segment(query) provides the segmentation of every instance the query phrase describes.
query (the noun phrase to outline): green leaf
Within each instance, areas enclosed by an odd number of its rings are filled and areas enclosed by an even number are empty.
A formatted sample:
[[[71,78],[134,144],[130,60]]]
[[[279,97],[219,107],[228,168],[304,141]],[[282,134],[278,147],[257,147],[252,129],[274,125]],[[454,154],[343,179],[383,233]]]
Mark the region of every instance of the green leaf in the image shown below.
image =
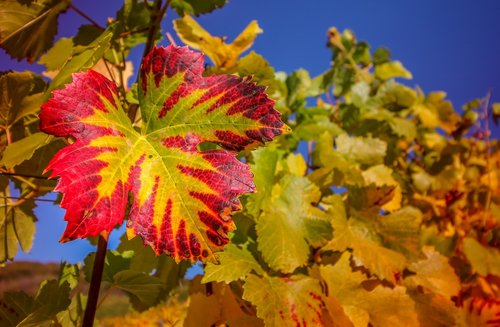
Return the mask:
[[[253,174],[257,192],[248,195],[248,201],[245,209],[255,218],[259,217],[263,207],[270,207],[272,190],[276,176],[279,172],[279,163],[283,155],[284,151],[283,151],[267,147],[257,149],[252,152],[253,164],[250,164],[251,170]]]
[[[70,304],[69,296],[70,290],[69,284],[65,282],[61,284],[55,280],[51,280],[49,281],[44,281],[41,285],[30,311],[29,315],[19,323],[18,327],[35,327],[40,326],[45,323],[54,323],[55,316],[60,312],[67,309]]]
[[[1,242],[0,251],[0,263],[14,259],[18,249],[18,244],[24,252],[28,252],[31,248],[34,236],[36,220],[32,211],[34,206],[33,200],[27,201],[17,206],[12,206],[12,200],[8,199],[11,196],[9,183],[6,177],[0,175],[0,238]]]
[[[187,261],[184,261],[180,263],[176,263],[174,259],[170,257],[163,253],[158,260],[158,264],[156,267],[156,271],[155,276],[159,278],[163,282],[164,286],[163,293],[167,295],[177,288],[181,284],[183,280],[187,270],[191,265],[191,263]]]
[[[463,240],[463,250],[467,258],[476,272],[483,276],[492,275],[500,276],[500,251],[496,248],[486,247],[481,244],[476,240],[472,238],[468,237]]]
[[[338,125],[331,121],[329,115],[330,113],[325,111],[326,115],[320,114],[316,115],[312,115],[306,118],[300,122],[294,130],[292,136],[302,141],[314,141],[318,139],[322,134],[327,133],[330,135],[334,136],[342,134],[344,132]]]
[[[385,48],[381,47],[376,49],[373,54],[373,64],[375,65],[379,65],[390,61],[391,54],[389,50]]]
[[[60,38],[49,51],[47,51],[44,55],[39,58],[38,64],[45,65],[47,71],[52,71],[59,70],[73,53],[73,40],[70,38]]]
[[[32,1],[12,0],[3,0],[1,4],[0,13],[0,46],[4,49],[14,58],[20,60],[26,58],[31,64],[35,61],[47,50],[51,47],[54,37],[57,33],[57,20],[59,15],[66,10],[68,6],[68,2],[60,0],[36,0]]]
[[[15,327],[30,313],[34,303],[34,299],[23,291],[18,292],[8,292],[4,293],[4,297],[2,301],[0,301],[0,319],[2,326],[9,327]]]
[[[69,285],[71,289],[73,289],[78,285],[80,277],[80,270],[78,265],[76,264],[70,264],[62,261],[60,269],[59,282],[60,285],[66,281]]]
[[[177,13],[179,16],[190,15],[200,16],[198,15],[209,13],[223,6],[227,3],[227,0],[206,0],[202,1],[192,0],[172,0],[170,5]]]
[[[309,256],[309,246],[306,240],[306,226],[309,220],[322,219],[323,212],[310,204],[319,202],[321,194],[318,188],[306,178],[297,176],[286,175],[273,188],[271,197],[272,201],[268,207],[263,207],[264,213],[258,218],[256,226],[258,247],[269,266],[275,270],[279,270],[285,273],[291,273],[298,267],[305,265]]]
[[[71,74],[92,68],[104,55],[105,51],[109,48],[111,39],[116,25],[110,25],[101,35],[90,44],[68,58],[59,70],[57,74],[53,79],[48,91],[46,93],[47,96],[54,90],[61,87],[65,84],[71,81]]]
[[[133,251],[133,257],[130,258],[130,264],[127,269],[148,273],[149,273],[155,268],[156,268],[159,262],[159,258],[149,246],[144,245],[143,241],[140,238],[136,237],[129,239],[125,233],[120,239],[120,243],[117,250],[122,253]]]
[[[45,83],[41,77],[31,72],[7,72],[0,75],[0,126],[6,127],[10,127],[23,118],[29,115],[34,114],[38,111],[43,99],[41,97],[39,93],[45,88]]]
[[[396,276],[402,273],[406,265],[406,260],[403,255],[381,245],[381,238],[370,227],[358,219],[352,218],[347,220],[343,214],[332,216],[332,225],[334,232],[333,239],[326,245],[322,249],[322,251],[344,251],[349,248],[353,250],[353,258],[356,265],[366,267],[368,270],[382,279],[386,279],[392,283],[396,283]],[[338,200],[332,206],[338,208],[333,212],[342,212],[343,210],[338,207],[343,206]]]
[[[313,181],[315,181],[316,177],[325,182],[328,188],[331,184],[343,186],[347,184],[362,185],[364,181],[361,171],[355,162],[350,161],[348,157],[343,155],[333,148],[333,139],[331,135],[327,133],[323,133],[319,138],[313,151],[312,156],[313,165],[326,168],[323,172],[321,169],[313,171],[313,172],[307,176]],[[323,177],[322,173],[328,174],[328,173],[332,173],[331,178]]]
[[[268,277],[267,275],[260,277],[251,274],[247,277],[244,287],[243,298],[256,306],[257,310],[257,316],[264,320],[266,326],[272,327],[297,325],[310,326],[322,326],[322,313],[324,306],[321,287],[318,280],[302,275],[294,275],[289,278]]]
[[[396,82],[396,81],[391,80],[385,82],[378,90],[376,96],[372,99],[373,103],[383,107],[393,112],[397,112],[407,108],[411,107],[416,103],[417,99],[417,92],[413,89],[402,84]]]
[[[387,148],[387,143],[377,138],[367,137],[366,138],[360,137],[351,137],[343,133],[336,138],[336,150],[340,153],[344,155],[350,160],[356,161],[361,164],[374,165],[383,163]]]
[[[404,279],[410,285],[419,285],[424,287],[434,293],[442,295],[449,299],[459,293],[461,288],[460,281],[455,273],[454,269],[450,266],[448,258],[440,254],[431,247],[426,247],[424,251],[426,259],[415,262],[409,266],[409,269],[417,274]]]
[[[358,107],[361,108],[365,106],[369,98],[370,94],[370,86],[364,81],[360,81],[352,86],[351,91],[351,99],[353,104]]]
[[[138,0],[126,0],[121,8],[116,15],[118,23],[115,32],[115,38],[120,36],[120,34],[127,33],[131,33],[125,37],[121,38],[120,42],[124,42],[122,44],[126,53],[133,47],[139,44],[146,42],[151,19],[151,15],[145,2]],[[161,36],[161,30],[157,29],[153,40],[158,40]],[[143,32],[136,32],[141,31]]]
[[[400,61],[391,61],[393,62],[388,62],[375,66],[375,76],[379,79],[386,80],[399,77],[407,79],[412,79],[413,77],[411,73],[404,67]]]
[[[8,169],[12,168],[26,160],[30,159],[33,155],[36,150],[45,145],[50,143],[53,137],[44,133],[39,132],[30,135],[18,141],[12,143],[7,146],[0,160],[0,166],[3,165]]]
[[[207,263],[202,281],[204,283],[215,281],[216,282],[224,282],[228,283],[234,281],[245,278],[252,270],[259,274],[263,274],[264,272],[260,265],[255,259],[250,251],[244,246],[241,248],[234,244],[228,244],[224,249],[224,251],[217,254],[217,259],[220,264]]]
[[[306,98],[311,95],[311,88],[316,87],[312,83],[311,77],[307,71],[303,69],[299,69],[290,74],[286,79],[286,85],[288,90],[287,99],[287,104],[293,111],[302,108],[305,104]]]
[[[148,307],[156,304],[160,293],[163,287],[161,280],[156,277],[139,272],[130,270],[121,270],[114,275],[112,284],[113,286],[123,290],[139,299],[142,303]]]
[[[113,250],[108,250],[106,255],[103,274],[102,281],[113,282],[115,275],[123,270],[130,269],[130,265],[135,252],[131,251],[126,251],[120,252]],[[83,269],[86,280],[90,282],[94,262],[96,253],[94,252],[88,255],[84,260],[85,265]]]
[[[289,174],[299,176],[303,176],[306,174],[307,170],[307,164],[304,158],[301,154],[290,153],[285,159],[286,163],[286,169]]]
[[[260,85],[268,86],[266,93],[273,97],[277,91],[283,88],[282,82],[278,81],[275,77],[275,73],[273,68],[262,56],[258,54],[253,51],[252,50],[249,54],[242,58],[237,62],[237,70],[238,74],[242,77],[247,76],[251,76],[253,81],[254,81]]]
[[[68,308],[64,311],[57,313],[57,319],[58,323],[63,327],[80,327],[82,318],[84,314],[84,308],[86,304],[87,300],[86,296],[80,293],[76,293],[71,299],[71,303]]]
[[[340,259],[333,265],[320,266],[320,273],[326,284],[331,295],[338,299],[347,315],[356,326],[367,326],[369,322],[373,327],[392,326],[419,326],[418,320],[415,310],[415,304],[407,294],[405,288],[401,286],[397,286],[393,289],[380,285],[376,286],[373,290],[369,291],[363,288],[362,284],[366,279],[362,273],[358,271],[352,271],[349,262],[349,253],[344,253]]]
[[[397,251],[409,258],[418,258],[420,255],[420,226],[422,222],[422,214],[418,209],[411,207],[404,207],[390,214],[373,219],[373,217],[368,218],[372,227],[381,237],[383,244],[389,248]]]

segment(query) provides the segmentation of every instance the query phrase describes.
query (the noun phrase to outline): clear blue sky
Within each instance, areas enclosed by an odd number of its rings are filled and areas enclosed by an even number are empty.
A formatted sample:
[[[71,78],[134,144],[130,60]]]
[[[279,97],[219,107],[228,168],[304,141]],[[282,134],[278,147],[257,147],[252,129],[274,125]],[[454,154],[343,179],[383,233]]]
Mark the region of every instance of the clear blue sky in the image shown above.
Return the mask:
[[[232,39],[252,20],[256,19],[265,32],[256,39],[253,50],[261,54],[278,70],[289,72],[299,68],[305,68],[315,75],[329,68],[331,53],[325,46],[327,28],[334,26],[341,30],[351,28],[360,39],[367,41],[373,48],[384,46],[391,50],[393,58],[402,61],[415,77],[408,85],[418,85],[426,92],[434,90],[445,90],[457,108],[471,99],[483,97],[491,89],[493,101],[500,102],[500,18],[500,0],[421,0],[417,1],[399,0],[376,1],[370,0],[318,0],[310,1],[288,0],[231,0],[225,7],[205,16],[200,17],[199,22],[214,35],[224,35]],[[82,259],[93,248],[85,241],[75,241],[61,245],[57,243],[65,225],[63,218],[64,211],[49,204],[41,203],[36,213],[40,219],[32,253],[18,255],[18,259],[53,261],[65,260],[74,262]],[[107,17],[113,16],[123,2],[115,0],[74,0],[74,4],[104,26]],[[72,36],[79,26],[86,22],[70,10],[60,18],[59,36]],[[0,71],[10,69],[17,70],[30,69],[28,64],[10,60],[6,53],[0,52]],[[163,29],[174,35],[170,21],[177,16],[169,10]],[[131,58],[137,68],[142,50],[132,51]],[[498,138],[500,132],[497,127],[493,134]],[[41,72],[44,67],[38,66],[35,70]]]

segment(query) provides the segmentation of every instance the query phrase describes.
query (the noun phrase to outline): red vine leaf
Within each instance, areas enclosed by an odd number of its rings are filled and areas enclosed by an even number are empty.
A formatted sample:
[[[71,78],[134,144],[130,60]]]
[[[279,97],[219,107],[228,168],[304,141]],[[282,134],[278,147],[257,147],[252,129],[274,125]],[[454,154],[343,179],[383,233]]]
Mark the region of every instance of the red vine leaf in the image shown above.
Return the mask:
[[[154,49],[143,61],[140,76],[139,100],[143,122],[139,131],[132,126],[120,102],[116,84],[94,71],[72,75],[74,80],[63,89],[53,92],[53,97],[42,106],[40,130],[53,135],[74,138],[75,142],[57,153],[46,170],[52,170],[51,177],[60,176],[56,190],[64,193],[61,206],[67,210],[65,218],[68,224],[61,241],[98,235],[101,231],[110,231],[124,220],[130,193],[131,201],[127,224],[128,232],[142,237],[145,244],[150,244],[158,255],[164,251],[178,260],[213,259],[213,253],[228,242],[227,233],[235,228],[230,212],[240,209],[239,195],[255,190],[248,166],[235,158],[235,153],[230,152],[254,147],[284,132],[288,128],[280,121],[280,115],[273,107],[274,103],[264,94],[264,88],[248,80],[229,75],[202,77],[204,59],[202,54],[194,52],[185,47],[168,46]],[[197,149],[200,142],[212,142],[220,145],[225,149],[205,151]]]

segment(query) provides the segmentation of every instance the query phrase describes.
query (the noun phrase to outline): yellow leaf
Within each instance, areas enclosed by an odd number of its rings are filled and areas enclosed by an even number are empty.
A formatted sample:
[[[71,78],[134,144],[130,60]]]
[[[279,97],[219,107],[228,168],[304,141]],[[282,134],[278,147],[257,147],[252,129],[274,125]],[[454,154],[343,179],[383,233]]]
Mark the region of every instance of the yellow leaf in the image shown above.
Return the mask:
[[[263,32],[256,21],[252,21],[236,38],[233,42],[229,44],[225,42],[225,37],[214,37],[209,33],[190,16],[187,15],[174,21],[174,28],[182,41],[191,47],[202,51],[208,56],[217,67],[228,70],[236,65],[239,56],[252,45],[257,35]]]

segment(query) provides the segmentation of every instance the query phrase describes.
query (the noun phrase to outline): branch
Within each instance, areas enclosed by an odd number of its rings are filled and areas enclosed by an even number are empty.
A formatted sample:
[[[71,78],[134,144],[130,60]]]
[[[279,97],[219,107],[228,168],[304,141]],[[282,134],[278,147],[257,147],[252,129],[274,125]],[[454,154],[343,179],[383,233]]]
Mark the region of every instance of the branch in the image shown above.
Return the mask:
[[[48,180],[50,178],[43,176],[36,175],[17,173],[13,173],[2,171],[0,171],[0,175],[11,176],[16,176],[30,178],[40,179],[44,180]]]
[[[97,249],[96,256],[94,260],[94,264],[92,274],[87,303],[83,320],[82,327],[92,327],[94,323],[95,316],[103,272],[107,248],[109,232],[102,232],[99,236]]]
[[[105,30],[105,28],[103,27],[94,20],[89,16],[76,7],[73,3],[68,1],[68,7],[72,9],[78,14],[87,20],[94,26],[102,30]]]
[[[19,200],[23,200],[25,201],[33,199],[35,201],[43,202],[47,202],[56,203],[57,201],[58,200],[42,199],[36,199],[25,197],[6,196],[5,196],[0,196],[0,199],[6,199]],[[17,207],[17,203],[16,201],[16,205]]]

